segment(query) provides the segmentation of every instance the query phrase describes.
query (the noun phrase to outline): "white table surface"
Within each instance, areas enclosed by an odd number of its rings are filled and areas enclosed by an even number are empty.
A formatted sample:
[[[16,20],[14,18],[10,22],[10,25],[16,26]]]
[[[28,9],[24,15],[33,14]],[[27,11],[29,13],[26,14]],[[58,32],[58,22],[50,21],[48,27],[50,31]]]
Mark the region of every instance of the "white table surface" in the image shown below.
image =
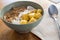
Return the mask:
[[[48,8],[52,4],[56,5],[58,9],[58,11],[60,11],[60,8],[59,8],[60,7],[60,4],[55,4],[47,0],[25,0],[25,1],[32,1],[35,2],[41,5],[43,8],[44,9],[44,16],[42,20],[38,26],[36,27],[31,32],[33,33],[42,39],[42,40],[59,40],[59,37],[58,37],[58,31],[57,31],[57,28],[54,22],[54,23],[52,18],[50,18],[49,14],[48,14]],[[6,5],[3,6],[6,6],[8,4],[13,2],[16,2],[12,0],[8,0],[3,2],[3,3],[6,4]],[[59,19],[60,20],[60,12],[59,12],[59,15],[58,15],[58,22],[60,23]],[[18,0],[15,0],[18,1]],[[20,1],[20,0],[19,1]]]

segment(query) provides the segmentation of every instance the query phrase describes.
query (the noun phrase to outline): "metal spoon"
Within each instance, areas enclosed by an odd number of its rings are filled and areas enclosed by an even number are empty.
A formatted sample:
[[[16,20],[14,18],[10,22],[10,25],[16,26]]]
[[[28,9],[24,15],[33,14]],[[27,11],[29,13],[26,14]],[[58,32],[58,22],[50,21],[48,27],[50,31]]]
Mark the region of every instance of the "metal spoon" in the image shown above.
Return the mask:
[[[56,7],[57,6],[51,5],[48,9],[49,14],[52,19],[53,19],[56,24],[58,30],[59,38],[60,38],[60,26],[58,22],[57,21],[58,15],[58,11]],[[59,39],[59,40],[60,40],[60,39]]]

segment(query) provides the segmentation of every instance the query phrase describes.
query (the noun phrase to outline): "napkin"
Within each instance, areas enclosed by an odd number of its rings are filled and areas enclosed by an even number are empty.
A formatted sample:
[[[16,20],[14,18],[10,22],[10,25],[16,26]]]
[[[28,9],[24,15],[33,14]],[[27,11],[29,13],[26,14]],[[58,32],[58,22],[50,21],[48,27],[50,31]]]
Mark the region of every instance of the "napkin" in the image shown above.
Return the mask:
[[[44,16],[44,17],[39,25],[32,30],[32,34],[33,33],[39,37],[40,38],[42,38],[42,40],[59,40],[57,27],[56,27],[55,23],[54,23],[52,18],[49,17],[48,12],[44,11],[46,12]]]
[[[55,24],[53,19],[51,18],[50,17],[48,13],[48,7],[53,4],[54,5],[57,7],[58,11],[60,10],[59,6],[60,7],[59,5],[60,5],[60,4],[56,4],[53,3],[47,0],[45,1],[42,0],[37,3],[41,4],[44,9],[44,14],[43,18],[38,26],[34,28],[31,32],[35,34],[37,36],[43,40],[59,40],[58,30],[56,24]],[[60,21],[60,15],[59,17],[60,13],[59,11],[58,20],[59,24],[60,23],[59,19]],[[42,2],[43,2],[43,3],[42,4]]]

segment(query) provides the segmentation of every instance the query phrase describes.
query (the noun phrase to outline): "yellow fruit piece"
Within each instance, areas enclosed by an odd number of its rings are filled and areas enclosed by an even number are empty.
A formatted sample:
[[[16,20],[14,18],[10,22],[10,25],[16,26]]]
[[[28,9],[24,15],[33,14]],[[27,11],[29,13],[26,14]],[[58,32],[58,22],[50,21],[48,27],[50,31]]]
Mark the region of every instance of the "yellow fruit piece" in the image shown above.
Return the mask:
[[[22,20],[21,19],[20,24],[27,24],[28,23],[27,20]]]
[[[36,20],[33,16],[29,21],[29,23],[35,22]]]
[[[34,18],[38,19],[41,18],[42,14],[41,16],[41,13],[36,13],[34,17]]]
[[[29,13],[29,18],[31,18],[35,16],[35,13]]]
[[[42,11],[42,9],[37,9],[37,13],[41,13]]]
[[[29,20],[29,18],[28,14],[23,14],[21,17],[22,20]]]

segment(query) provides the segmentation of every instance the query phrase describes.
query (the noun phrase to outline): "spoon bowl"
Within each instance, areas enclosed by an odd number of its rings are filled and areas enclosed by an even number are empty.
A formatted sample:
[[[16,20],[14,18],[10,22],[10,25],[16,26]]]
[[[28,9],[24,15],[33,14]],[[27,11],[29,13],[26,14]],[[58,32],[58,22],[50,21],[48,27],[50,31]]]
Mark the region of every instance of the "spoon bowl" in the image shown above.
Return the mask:
[[[53,15],[57,16],[58,15],[58,11],[56,7],[57,6],[51,5],[48,9],[48,10],[50,17],[53,17]]]

